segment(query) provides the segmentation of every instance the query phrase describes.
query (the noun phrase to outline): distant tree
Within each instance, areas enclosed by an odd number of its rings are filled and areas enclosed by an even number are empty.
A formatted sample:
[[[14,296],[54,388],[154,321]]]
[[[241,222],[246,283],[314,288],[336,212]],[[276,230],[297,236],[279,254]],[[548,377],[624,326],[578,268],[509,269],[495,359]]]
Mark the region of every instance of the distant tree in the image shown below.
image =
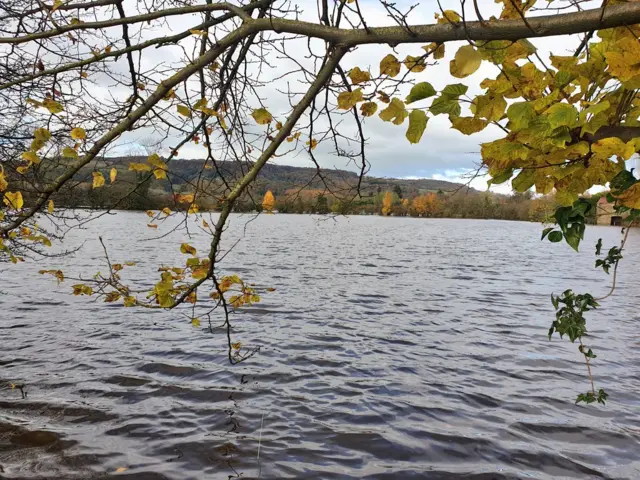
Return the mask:
[[[388,191],[384,194],[384,195],[382,203],[382,215],[386,216],[390,214],[393,203],[393,196],[392,192]]]
[[[270,190],[265,193],[262,204],[263,210],[271,214],[275,207],[275,198],[272,192]]]
[[[401,199],[403,198],[403,194],[401,186],[396,184],[394,187],[393,191],[397,194],[398,198]]]
[[[328,214],[330,211],[328,204],[328,201],[326,196],[322,194],[320,194],[317,198],[315,209],[316,213],[321,214]]]

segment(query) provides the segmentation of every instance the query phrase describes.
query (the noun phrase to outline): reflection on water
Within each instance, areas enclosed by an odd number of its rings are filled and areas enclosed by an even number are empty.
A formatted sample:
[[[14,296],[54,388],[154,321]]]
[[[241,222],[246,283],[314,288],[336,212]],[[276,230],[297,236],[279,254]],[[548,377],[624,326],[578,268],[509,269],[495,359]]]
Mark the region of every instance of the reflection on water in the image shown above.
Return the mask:
[[[638,322],[640,232],[632,231],[617,294],[589,317],[597,383],[611,394],[607,407],[575,406],[572,400],[589,385],[576,347],[545,335],[553,315],[548,295],[569,288],[598,294],[606,290],[608,278],[593,269],[593,243],[602,236],[606,247],[618,243],[619,229],[590,227],[583,253],[577,255],[567,246],[539,242],[540,225],[510,222],[357,217],[326,221],[307,216],[263,216],[250,223],[239,246],[225,259],[224,268],[262,286],[278,288],[260,303],[233,316],[236,337],[247,345],[263,347],[253,359],[234,368],[227,362],[224,335],[194,328],[179,312],[147,312],[71,296],[69,286],[35,274],[41,267],[90,274],[102,268],[97,232],[101,232],[114,260],[139,262],[130,279],[148,287],[160,263],[180,260],[177,244],[187,239],[178,231],[166,239],[150,241],[143,213],[122,213],[101,218],[68,242],[87,241],[79,256],[1,268],[0,383],[24,381],[29,396],[23,400],[18,390],[0,389],[0,478],[106,478],[118,471],[118,478],[152,479],[271,478],[459,478],[470,479],[640,478],[640,393]],[[241,236],[248,217],[233,216],[227,246]],[[197,235],[189,242],[204,250],[209,239]]]

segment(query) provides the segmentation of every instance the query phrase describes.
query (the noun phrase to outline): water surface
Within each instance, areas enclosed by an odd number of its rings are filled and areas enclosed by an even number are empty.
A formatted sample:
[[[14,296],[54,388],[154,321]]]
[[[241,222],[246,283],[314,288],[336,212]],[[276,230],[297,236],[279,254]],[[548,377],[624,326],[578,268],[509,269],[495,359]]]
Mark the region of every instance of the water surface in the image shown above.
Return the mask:
[[[161,263],[174,264],[185,259],[176,249],[180,241],[188,241],[204,252],[209,239],[193,226],[190,240],[183,231],[149,241],[169,229],[149,230],[144,212],[109,215],[68,236],[67,248],[85,242],[81,251],[71,257],[0,267],[0,382],[25,381],[28,398],[22,399],[19,391],[0,388],[0,478],[106,478],[125,468],[117,477],[143,479],[283,478],[470,479],[640,478],[640,340],[638,336],[640,289],[640,231],[631,232],[616,294],[589,317],[596,381],[611,394],[607,407],[573,405],[576,393],[588,391],[587,372],[574,344],[545,336],[554,314],[548,296],[568,288],[600,295],[607,290],[610,278],[593,268],[595,241],[601,236],[607,248],[620,242],[619,228],[591,227],[580,255],[565,245],[539,242],[540,225],[515,222],[365,217],[330,219],[293,215],[246,216],[233,215],[225,246],[241,241],[224,260],[224,271],[277,290],[233,317],[235,338],[250,346],[262,345],[259,354],[239,366],[228,365],[224,333],[194,328],[181,312],[151,312],[70,295],[70,284],[37,275],[39,268],[56,268],[89,275],[105,267],[97,234],[102,234],[113,261],[138,261],[128,278],[149,288]]]

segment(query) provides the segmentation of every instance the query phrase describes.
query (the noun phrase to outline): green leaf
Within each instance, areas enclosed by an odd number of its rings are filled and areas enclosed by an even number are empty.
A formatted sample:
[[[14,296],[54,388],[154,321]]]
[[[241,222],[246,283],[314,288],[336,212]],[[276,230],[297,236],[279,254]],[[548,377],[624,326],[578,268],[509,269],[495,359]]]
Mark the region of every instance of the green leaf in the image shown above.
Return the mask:
[[[569,244],[577,253],[580,241],[580,237],[576,235],[565,235],[565,239],[568,245]]]
[[[427,98],[435,95],[436,91],[433,87],[429,82],[422,82],[413,86],[409,94],[405,100],[407,104]]]
[[[544,239],[550,232],[554,230],[554,227],[548,227],[543,230],[541,240],[545,240]]]
[[[273,119],[272,114],[266,109],[264,108],[254,109],[251,115],[259,125],[265,125],[270,123]]]
[[[452,99],[448,97],[444,96],[440,96],[433,101],[429,109],[433,115],[443,114],[447,114],[454,118],[460,116],[461,108],[459,104],[457,99]]]
[[[507,116],[510,122],[510,126],[512,130],[521,130],[527,128],[532,120],[536,117],[535,109],[530,102],[517,102],[510,105],[507,110]]]
[[[406,133],[406,137],[409,141],[409,142],[414,144],[419,142],[426,128],[427,123],[428,119],[426,113],[421,110],[413,110],[409,115],[409,125]]]
[[[535,171],[532,169],[522,169],[518,175],[512,180],[512,185],[513,189],[517,192],[525,192],[533,186],[535,182]]]
[[[513,169],[509,168],[493,176],[488,182],[489,185],[496,184],[501,184],[507,181],[512,177],[513,173]]]
[[[563,236],[562,232],[558,231],[553,231],[548,234],[548,236],[549,240],[553,243],[557,243],[562,241],[563,237]]]
[[[554,129],[563,126],[571,127],[575,126],[578,116],[578,112],[574,106],[566,103],[558,103],[553,105],[543,113],[548,117],[551,128]]]
[[[443,97],[447,97],[450,99],[456,99],[460,96],[465,94],[469,88],[463,84],[452,84],[447,86],[442,90],[441,95]]]

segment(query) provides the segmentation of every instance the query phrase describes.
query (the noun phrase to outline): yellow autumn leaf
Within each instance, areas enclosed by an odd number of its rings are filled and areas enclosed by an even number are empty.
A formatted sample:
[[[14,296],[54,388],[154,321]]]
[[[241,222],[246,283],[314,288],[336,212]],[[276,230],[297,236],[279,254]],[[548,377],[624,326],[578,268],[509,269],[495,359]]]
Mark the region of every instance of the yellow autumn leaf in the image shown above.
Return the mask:
[[[200,319],[198,318],[193,318],[191,321],[192,325],[195,327],[200,327]]]
[[[3,199],[4,203],[9,207],[18,210],[22,209],[24,204],[22,194],[19,190],[18,192],[6,192]]]
[[[38,155],[34,152],[32,151],[28,151],[23,153],[22,153],[21,157],[25,160],[32,163],[38,164],[40,163],[40,159]]]
[[[154,153],[148,156],[147,161],[149,164],[156,168],[166,170],[167,166],[165,162],[163,161],[159,155]]]
[[[199,208],[197,204],[193,203],[192,203],[189,208],[187,213],[189,214],[187,215],[195,214],[199,212]]]
[[[158,228],[158,225],[156,224],[147,224],[148,229],[149,228],[156,229]]]
[[[373,115],[376,113],[378,106],[375,102],[365,102],[367,103],[363,103],[360,107],[361,112],[364,117],[368,117]]]
[[[357,66],[349,72],[349,76],[353,84],[355,85],[369,81],[371,77],[368,71],[363,71]]]
[[[194,200],[194,195],[192,194],[181,194],[177,195],[177,201],[180,203],[192,203]]]
[[[186,243],[182,243],[180,247],[180,252],[184,254],[196,255],[197,253],[196,249],[192,246]]]
[[[419,142],[426,128],[427,122],[427,117],[424,111],[420,110],[413,110],[409,115],[409,125],[406,133],[406,137],[410,143],[415,144]]]
[[[167,177],[166,171],[161,169],[154,169],[153,172],[154,175],[157,180],[159,180],[166,179]]]
[[[272,115],[268,111],[268,110],[264,108],[254,109],[251,115],[259,125],[265,125],[270,123],[273,119]]]
[[[231,343],[231,345],[232,349],[237,350],[239,350],[240,349],[242,345],[241,342],[234,342],[236,343]]]
[[[203,218],[202,223],[203,227],[209,229],[210,227],[210,226],[206,220],[204,219]]]
[[[380,75],[387,75],[391,77],[395,77],[399,74],[401,67],[400,63],[396,57],[391,54],[389,54],[383,58],[380,63]]]
[[[121,473],[129,469],[126,467],[120,467],[115,470],[115,473]]]
[[[311,139],[311,140],[306,142],[306,145],[310,146],[311,151],[312,150],[315,149],[318,143],[319,142],[315,139]]]
[[[379,113],[379,118],[386,122],[392,121],[394,124],[398,125],[402,124],[404,120],[408,115],[408,113],[405,108],[405,104],[399,99],[394,97],[386,108]]]
[[[438,13],[434,14],[438,24],[442,24],[455,23],[461,22],[462,18],[459,14],[452,10],[444,10],[442,16]]]
[[[445,46],[446,45],[442,44],[431,43],[431,44],[421,47],[427,52],[432,52],[433,58],[437,60],[437,59],[441,59],[444,58],[445,52]]]
[[[45,128],[39,128],[34,131],[34,139],[31,144],[31,150],[36,152],[42,148],[48,141],[51,137],[50,132]]]
[[[52,214],[54,211],[54,202],[51,200],[49,200],[47,210],[49,214]]]
[[[594,154],[601,158],[607,159],[613,156],[618,156],[624,160],[628,160],[635,152],[635,146],[633,141],[626,143],[616,137],[612,137],[610,138],[604,138],[599,140],[592,144],[591,149]]]
[[[58,102],[50,98],[46,98],[42,103],[42,107],[43,105],[51,114],[55,114],[60,113],[64,110],[62,105]]]
[[[77,151],[73,148],[69,147],[65,147],[62,152],[62,156],[66,158],[72,158],[77,159],[78,155]]]
[[[117,177],[117,170],[114,166],[110,171],[110,183],[114,183]]]
[[[0,166],[0,193],[8,188],[8,183],[5,176],[4,171],[1,165]]]
[[[78,127],[71,129],[71,138],[75,140],[82,140],[86,139],[86,131],[82,128]]]
[[[103,174],[100,172],[92,172],[93,178],[93,182],[92,184],[93,188],[97,188],[101,187],[105,184],[105,180]]]
[[[423,59],[420,57],[416,57],[408,55],[403,62],[407,69],[413,72],[419,73],[425,70],[426,66]]]
[[[177,112],[181,115],[190,118],[192,117],[192,114],[190,110],[187,106],[183,105],[177,105]]]
[[[640,182],[637,182],[628,188],[621,194],[617,196],[618,201],[627,207],[635,209],[640,209]]]
[[[162,210],[162,214],[163,213],[168,216],[169,214],[170,216],[172,212],[168,207],[164,207]]]
[[[471,45],[465,45],[456,52],[454,60],[451,60],[450,65],[450,72],[452,76],[459,78],[467,77],[477,71],[481,64],[482,58],[479,52]]]
[[[189,32],[194,35],[199,36],[206,36],[207,34],[207,32],[202,30],[196,29],[190,29]]]
[[[338,108],[344,110],[349,110],[355,106],[359,102],[363,101],[363,96],[362,89],[359,88],[350,92],[348,91],[342,92],[338,95],[337,100],[338,104]]]
[[[133,170],[138,172],[151,171],[152,167],[149,165],[140,163],[136,163],[132,162],[133,163],[129,163],[128,170]]]
[[[200,110],[204,108],[206,108],[208,101],[206,98],[200,98],[193,106],[193,110]]]
[[[63,5],[63,1],[61,0],[55,0],[52,7],[52,12],[57,10],[58,9]]]
[[[466,135],[470,135],[478,132],[484,129],[488,125],[488,121],[475,117],[456,117],[451,119],[452,127],[457,130]]]

